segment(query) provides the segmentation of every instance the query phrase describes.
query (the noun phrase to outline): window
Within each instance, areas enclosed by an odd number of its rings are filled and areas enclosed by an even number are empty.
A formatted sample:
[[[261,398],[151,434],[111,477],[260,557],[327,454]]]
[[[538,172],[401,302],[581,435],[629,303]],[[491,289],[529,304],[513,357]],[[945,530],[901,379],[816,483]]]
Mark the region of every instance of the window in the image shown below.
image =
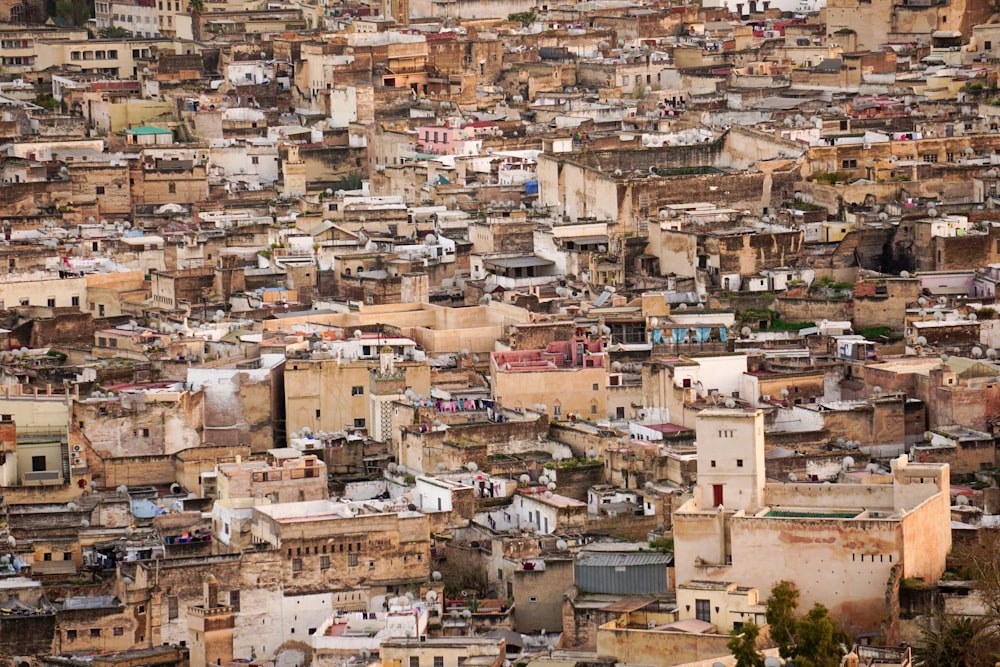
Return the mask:
[[[744,463],[743,459],[737,459],[736,462],[737,467],[743,467]]]
[[[316,419],[320,419],[321,417],[321,411],[320,409],[316,409],[315,412],[315,417]]]
[[[444,667],[444,660],[443,656],[434,656],[433,661],[433,667]]]
[[[105,187],[103,186],[96,186],[95,189],[96,194],[101,195],[105,194]]]
[[[710,601],[705,599],[696,599],[695,604],[696,619],[711,623],[711,618]]]
[[[358,554],[354,553],[350,553],[348,556],[348,566],[353,567],[357,566],[359,561]]]
[[[31,459],[32,471],[37,472],[46,471],[46,458],[43,454],[39,456],[32,456]]]
[[[93,638],[99,638],[101,635],[101,629],[99,628],[91,628],[89,632],[90,637]]]
[[[54,297],[50,297],[48,298],[47,299],[47,307],[52,308],[56,307],[56,300]]]
[[[52,554],[50,553],[46,553],[44,554],[43,555],[43,561],[51,561],[52,559]]]
[[[369,561],[369,569],[375,569],[375,561],[373,560],[371,561]]]
[[[72,552],[64,552],[63,555],[63,560],[67,561],[72,560]]]
[[[121,626],[117,626],[113,628],[113,635],[115,636],[119,636],[119,637],[124,635],[124,628]]]
[[[169,184],[168,182],[168,193],[173,194],[177,193],[176,192],[176,185],[174,182],[170,182]]]
[[[352,396],[364,396],[364,386],[352,386],[351,393]]]
[[[292,572],[302,572],[302,560],[299,558],[294,558],[292,561]]]
[[[409,667],[419,667],[419,657],[417,656],[410,656],[409,659]]]
[[[173,620],[178,618],[178,596],[174,595],[169,595],[171,596],[167,596],[168,610],[168,620]]]
[[[711,460],[710,465],[713,468],[717,467],[716,466],[716,462],[715,460]]]
[[[595,384],[592,384],[592,389],[593,391],[597,391],[599,390],[599,386],[597,383],[593,383]]]
[[[938,155],[935,153],[927,153],[922,156],[923,161],[930,163],[934,163],[938,162]]]
[[[992,44],[991,40],[985,40],[984,43],[984,50],[988,51],[992,50]]]
[[[553,406],[553,414],[556,418],[561,416],[561,405],[557,404]]]
[[[233,609],[235,613],[240,611],[240,590],[232,590],[229,594],[229,604]]]
[[[25,297],[19,299],[19,305],[22,306],[28,306],[29,304],[29,299]]]
[[[529,603],[533,603],[531,604],[537,603],[538,599],[536,596],[533,596],[529,597]]]
[[[329,556],[321,556],[320,561],[320,570],[326,570],[330,568],[330,560]]]
[[[842,162],[842,169],[854,169],[858,167],[857,159],[843,159]]]
[[[66,631],[66,637],[67,641],[74,641],[77,637],[77,630],[73,629],[71,629]]]
[[[358,418],[354,419],[354,426],[357,428],[365,428],[366,426],[366,420],[362,418]]]
[[[255,156],[251,157],[251,163],[254,165],[258,165],[259,163],[259,157]]]
[[[79,307],[80,305],[80,297],[78,296],[72,296],[71,299],[71,305],[75,307]]]

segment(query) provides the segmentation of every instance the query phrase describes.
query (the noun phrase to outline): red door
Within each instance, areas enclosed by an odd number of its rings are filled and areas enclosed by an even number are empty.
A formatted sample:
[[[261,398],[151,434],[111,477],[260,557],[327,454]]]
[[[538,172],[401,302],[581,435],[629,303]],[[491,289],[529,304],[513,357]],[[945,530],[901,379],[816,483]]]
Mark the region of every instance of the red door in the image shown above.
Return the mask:
[[[723,485],[719,484],[715,484],[713,487],[713,506],[717,507],[724,504],[723,501]]]

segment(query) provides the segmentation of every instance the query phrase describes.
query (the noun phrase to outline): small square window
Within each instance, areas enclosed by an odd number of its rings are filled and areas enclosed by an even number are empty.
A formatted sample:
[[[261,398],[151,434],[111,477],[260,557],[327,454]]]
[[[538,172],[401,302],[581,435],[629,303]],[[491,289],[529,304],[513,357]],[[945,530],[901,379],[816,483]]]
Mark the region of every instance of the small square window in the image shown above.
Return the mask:
[[[123,636],[124,634],[124,628],[120,626],[117,626],[113,628],[113,635],[116,636]]]
[[[292,561],[292,572],[302,572],[302,560],[299,558],[294,558]]]
[[[366,420],[362,418],[358,418],[354,419],[354,426],[357,428],[365,428],[366,424]]]
[[[599,389],[599,385],[598,383],[594,383],[593,385],[592,383],[592,390],[594,391],[598,391]]]
[[[95,190],[96,194],[101,195],[105,194],[105,187],[103,186],[96,186]]]
[[[99,628],[91,628],[89,632],[90,637],[93,638],[99,638],[101,635],[101,629]]]
[[[736,462],[737,467],[743,467],[744,464],[743,459],[737,459]]]
[[[326,570],[330,568],[330,560],[329,556],[322,556],[320,559],[320,570]]]
[[[358,554],[354,553],[350,553],[348,556],[348,566],[353,567],[357,566],[359,561]]]
[[[351,393],[352,396],[363,396],[365,392],[363,386],[352,386]]]
[[[76,639],[77,637],[77,630],[73,629],[70,629],[66,631],[66,637],[67,641],[72,641]]]
[[[711,460],[710,465],[713,468],[717,467],[716,466],[716,462],[715,460]]]

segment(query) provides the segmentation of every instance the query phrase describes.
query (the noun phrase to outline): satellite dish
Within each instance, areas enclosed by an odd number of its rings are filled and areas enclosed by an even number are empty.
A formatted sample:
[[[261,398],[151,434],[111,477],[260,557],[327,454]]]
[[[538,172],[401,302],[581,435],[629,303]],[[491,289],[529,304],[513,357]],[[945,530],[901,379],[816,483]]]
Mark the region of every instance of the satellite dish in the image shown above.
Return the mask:
[[[782,667],[781,661],[777,658],[773,656],[768,656],[764,661],[764,667]]]
[[[568,543],[564,540],[558,540],[556,544],[556,548],[559,550],[566,550],[568,547]]]
[[[796,482],[797,480],[797,475],[793,472],[788,473],[788,478],[789,482]]]
[[[752,330],[748,327],[743,327],[741,330],[741,335],[745,337],[749,337],[752,333]]]
[[[873,393],[877,395],[882,393],[882,389],[881,387],[877,385],[873,387]]]
[[[854,466],[855,462],[853,457],[848,456],[843,459],[842,464],[842,468],[845,470],[850,470]]]
[[[440,571],[434,571],[431,573],[431,577],[433,581],[441,581],[442,579],[442,575]]]
[[[956,505],[961,506],[969,506],[970,502],[968,497],[964,495],[959,495],[956,499]]]
[[[542,485],[546,485],[549,483],[549,479],[547,475],[541,475],[538,479],[538,483]]]
[[[736,401],[731,398],[727,398],[724,404],[726,408],[732,409],[736,407]]]

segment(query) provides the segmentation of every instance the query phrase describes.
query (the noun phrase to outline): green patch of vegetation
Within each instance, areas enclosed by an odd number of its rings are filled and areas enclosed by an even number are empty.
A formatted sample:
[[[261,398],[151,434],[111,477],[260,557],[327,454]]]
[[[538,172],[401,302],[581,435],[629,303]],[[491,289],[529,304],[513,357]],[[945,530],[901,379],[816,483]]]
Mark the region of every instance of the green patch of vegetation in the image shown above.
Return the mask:
[[[979,319],[991,319],[995,318],[996,314],[995,308],[985,307],[981,308],[977,311],[977,315]]]
[[[841,35],[845,35],[856,34],[855,30],[845,27],[836,31],[834,34]]]
[[[783,206],[786,208],[807,212],[821,210],[825,207],[808,202],[792,201],[788,202],[784,202]]]
[[[510,13],[506,19],[510,22],[519,23],[524,26],[534,23],[537,18],[536,14],[531,11],[526,11],[522,12]]]
[[[825,288],[829,290],[853,290],[854,284],[849,282],[840,282],[834,281],[830,276],[824,276],[816,281],[815,287],[821,288]]]
[[[656,551],[667,554],[668,553],[672,553],[674,548],[674,541],[672,537],[662,537],[655,540],[650,540],[648,543],[649,547]]]
[[[980,91],[984,90],[983,84],[979,82],[973,83],[968,83],[964,86],[963,86],[962,90],[967,91]]]
[[[415,477],[411,474],[407,474],[404,479],[404,483],[409,486],[410,485],[414,485],[416,480],[415,481]]]
[[[868,339],[889,338],[892,336],[892,332],[891,328],[883,326],[875,326],[861,329],[858,333]]]
[[[815,323],[811,322],[785,322],[778,319],[776,319],[771,321],[768,328],[773,331],[798,331],[802,329],[815,326]]]
[[[361,189],[363,179],[361,173],[355,171],[335,182],[332,186],[333,191],[343,190],[347,191]]]
[[[817,171],[810,177],[813,182],[828,185],[833,185],[839,182],[844,182],[849,178],[849,174],[847,172],[837,171],[829,172],[821,171]]]
[[[40,93],[33,101],[33,103],[48,110],[56,109],[60,106],[60,102],[48,93]]]
[[[115,26],[109,26],[98,29],[98,37],[105,39],[119,39],[132,37],[132,32],[124,28]]]

